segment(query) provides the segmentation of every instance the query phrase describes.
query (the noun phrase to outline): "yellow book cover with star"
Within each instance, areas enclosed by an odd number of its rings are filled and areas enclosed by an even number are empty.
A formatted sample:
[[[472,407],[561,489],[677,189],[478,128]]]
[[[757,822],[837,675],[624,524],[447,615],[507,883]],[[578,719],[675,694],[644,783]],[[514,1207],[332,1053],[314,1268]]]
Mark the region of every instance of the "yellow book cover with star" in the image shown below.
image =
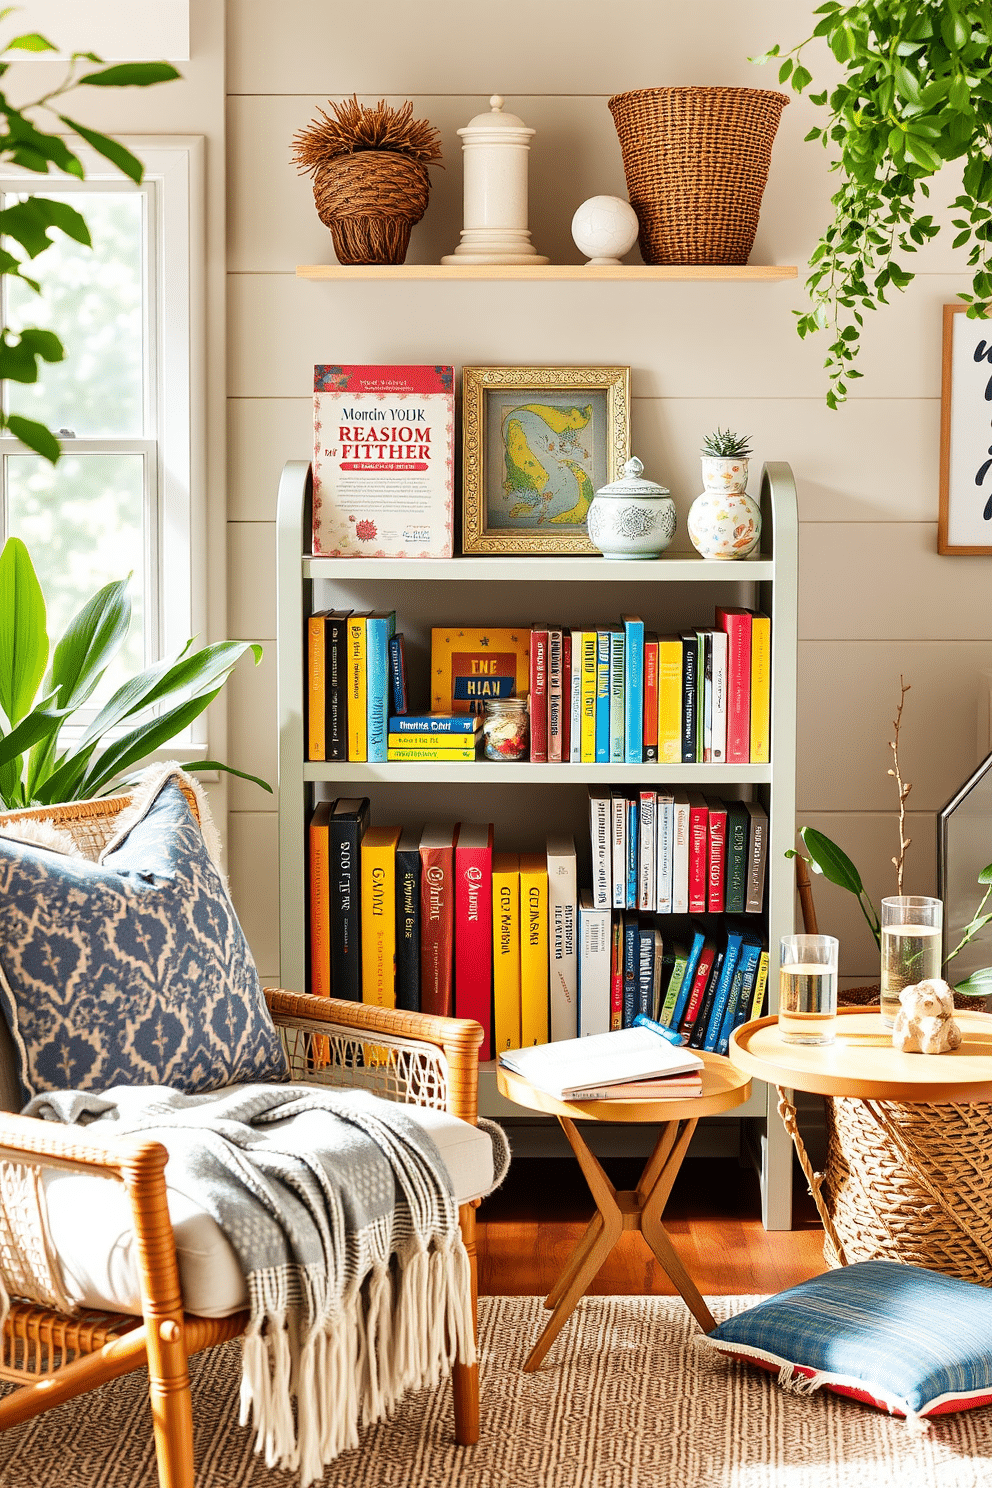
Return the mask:
[[[486,700],[527,695],[529,684],[530,633],[529,629],[457,628],[432,628],[431,666],[432,670],[432,711],[456,714],[483,713]]]

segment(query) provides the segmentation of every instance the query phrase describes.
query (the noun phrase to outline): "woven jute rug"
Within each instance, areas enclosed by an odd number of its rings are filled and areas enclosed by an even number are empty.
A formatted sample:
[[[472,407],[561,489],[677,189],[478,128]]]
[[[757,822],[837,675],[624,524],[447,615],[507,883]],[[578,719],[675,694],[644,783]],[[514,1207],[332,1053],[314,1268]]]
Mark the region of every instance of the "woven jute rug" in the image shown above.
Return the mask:
[[[335,1488],[718,1488],[992,1488],[992,1408],[941,1418],[924,1437],[912,1434],[901,1421],[823,1392],[807,1399],[781,1391],[772,1377],[720,1360],[697,1348],[695,1326],[679,1299],[624,1296],[584,1300],[537,1375],[523,1375],[520,1367],[547,1313],[537,1298],[490,1298],[480,1300],[483,1421],[481,1442],[473,1449],[454,1448],[449,1389],[409,1397],[392,1420],[368,1432],[361,1447],[328,1467],[323,1483]],[[157,1488],[145,1376],[136,1373],[0,1436],[0,1483],[5,1488]],[[250,1432],[236,1427],[240,1348],[236,1342],[192,1360],[198,1488],[292,1488],[293,1475],[267,1471],[253,1454]],[[710,1304],[718,1321],[757,1299],[715,1297]]]

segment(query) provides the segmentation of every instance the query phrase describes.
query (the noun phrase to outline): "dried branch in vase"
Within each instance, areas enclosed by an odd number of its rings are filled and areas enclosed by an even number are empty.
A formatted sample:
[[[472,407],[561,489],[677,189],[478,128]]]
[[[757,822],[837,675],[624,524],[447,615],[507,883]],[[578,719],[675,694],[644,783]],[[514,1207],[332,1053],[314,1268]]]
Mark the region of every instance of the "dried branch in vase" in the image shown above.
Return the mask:
[[[906,850],[912,841],[905,836],[906,801],[912,788],[911,784],[904,783],[901,775],[898,752],[902,716],[905,697],[910,688],[900,674],[901,692],[896,717],[893,723],[895,738],[889,742],[889,747],[892,752],[894,768],[888,770],[888,775],[895,778],[898,792],[899,834],[899,855],[890,859],[897,870],[897,894],[902,896],[905,856]]]

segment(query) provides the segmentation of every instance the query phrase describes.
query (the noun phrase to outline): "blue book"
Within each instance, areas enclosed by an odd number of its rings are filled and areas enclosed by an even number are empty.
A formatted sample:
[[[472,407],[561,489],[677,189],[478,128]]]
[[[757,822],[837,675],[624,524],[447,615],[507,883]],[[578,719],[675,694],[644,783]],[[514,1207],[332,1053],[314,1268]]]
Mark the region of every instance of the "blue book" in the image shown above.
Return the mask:
[[[634,916],[626,916],[623,923],[623,984],[622,1027],[627,1028],[633,1026],[633,1020],[640,1009],[638,1005],[638,978],[639,936],[637,920]]]
[[[621,616],[625,632],[625,696],[624,759],[629,763],[643,763],[644,689],[644,651],[645,629],[643,620],[637,616]]]
[[[642,925],[638,927],[638,980],[637,1013],[652,1017],[654,1009],[654,996],[655,933],[653,927]]]
[[[760,944],[757,940],[746,938],[743,942],[739,953],[737,969],[727,1011],[715,1051],[726,1055],[729,1049],[729,1038],[734,1029],[748,1020],[761,950]]]
[[[717,985],[712,1010],[707,1027],[703,1047],[706,1051],[714,1051],[717,1045],[728,1005],[741,945],[743,940],[743,931],[728,926],[726,947],[721,975]]]
[[[610,649],[611,633],[607,631],[597,631],[597,674],[595,724],[595,763],[610,763]]]
[[[389,733],[427,734],[436,733],[459,733],[471,735],[478,730],[482,716],[475,714],[450,715],[446,714],[391,716],[389,720]]]
[[[625,907],[635,911],[638,904],[639,831],[639,797],[627,800],[626,870]]]
[[[610,635],[610,763],[623,763],[625,756],[625,710],[624,706],[625,692],[625,633],[615,629]]]
[[[391,679],[389,644],[395,630],[395,611],[389,612],[376,612],[368,617],[366,642],[367,654],[367,758],[369,762],[385,762],[387,758],[387,746],[388,720],[390,711]]]
[[[402,634],[396,634],[391,637],[389,645],[392,714],[397,715],[406,715],[408,705],[406,679],[404,638]]]
[[[693,938],[680,991],[668,1026],[678,1029],[688,1004],[696,971],[705,941],[705,931],[693,925]]]

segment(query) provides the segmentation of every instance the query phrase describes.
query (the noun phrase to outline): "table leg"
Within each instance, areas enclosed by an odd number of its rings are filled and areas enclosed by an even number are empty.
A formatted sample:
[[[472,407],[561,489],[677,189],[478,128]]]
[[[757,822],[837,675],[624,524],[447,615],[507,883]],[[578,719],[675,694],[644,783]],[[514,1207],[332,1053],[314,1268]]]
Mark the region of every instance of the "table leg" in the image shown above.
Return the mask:
[[[554,1308],[603,1229],[603,1219],[601,1213],[597,1210],[547,1297],[544,1304],[546,1308]]]

